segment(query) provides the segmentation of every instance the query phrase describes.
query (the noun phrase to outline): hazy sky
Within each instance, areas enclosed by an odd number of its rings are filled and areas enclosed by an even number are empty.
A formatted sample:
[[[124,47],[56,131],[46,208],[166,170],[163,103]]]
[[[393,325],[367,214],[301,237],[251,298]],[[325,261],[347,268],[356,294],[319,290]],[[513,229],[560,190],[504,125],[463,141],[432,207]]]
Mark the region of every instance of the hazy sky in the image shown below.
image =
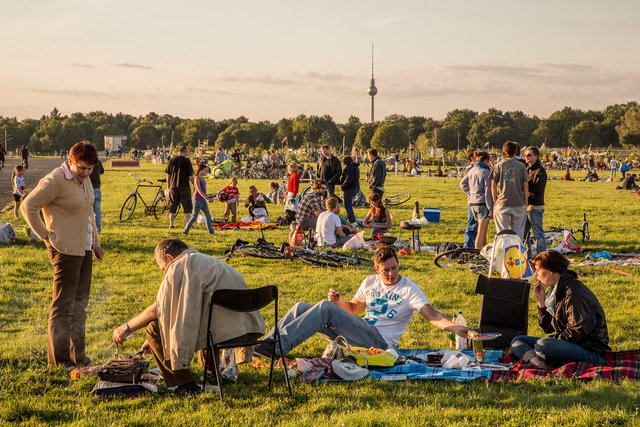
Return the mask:
[[[56,106],[64,114],[97,110],[143,115],[151,111],[188,118],[210,117],[216,120],[244,115],[253,121],[276,120],[301,114],[328,114],[341,123],[353,114],[369,122],[370,43],[375,41],[376,119],[392,114],[419,115],[441,119],[453,108],[519,110],[544,117],[565,106],[592,110],[640,98],[640,1],[562,1],[472,0],[410,1],[232,1],[0,0],[0,115],[38,118]]]

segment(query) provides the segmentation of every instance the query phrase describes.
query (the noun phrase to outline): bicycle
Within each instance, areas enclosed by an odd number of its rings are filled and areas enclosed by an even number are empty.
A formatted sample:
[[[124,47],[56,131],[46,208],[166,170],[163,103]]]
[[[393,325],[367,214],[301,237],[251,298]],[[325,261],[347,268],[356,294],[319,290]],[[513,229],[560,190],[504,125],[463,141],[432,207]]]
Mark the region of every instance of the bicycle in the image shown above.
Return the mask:
[[[158,221],[167,209],[167,199],[164,192],[162,183],[166,182],[166,179],[159,179],[160,184],[158,185],[146,179],[140,179],[133,174],[128,174],[138,181],[134,192],[131,192],[123,204],[119,216],[121,221],[127,221],[132,217],[137,205],[138,197],[145,207],[144,214],[147,216],[153,215]],[[156,188],[157,191],[153,200],[150,204],[147,204],[139,190],[140,187],[147,188]]]
[[[441,268],[462,269],[468,269],[475,274],[487,274],[489,267],[489,261],[481,255],[481,251],[479,249],[471,248],[458,248],[438,253],[434,259],[435,265]]]
[[[382,203],[385,207],[392,206],[396,206],[404,203],[408,201],[411,197],[411,195],[407,194],[400,194],[392,196],[382,199]]]

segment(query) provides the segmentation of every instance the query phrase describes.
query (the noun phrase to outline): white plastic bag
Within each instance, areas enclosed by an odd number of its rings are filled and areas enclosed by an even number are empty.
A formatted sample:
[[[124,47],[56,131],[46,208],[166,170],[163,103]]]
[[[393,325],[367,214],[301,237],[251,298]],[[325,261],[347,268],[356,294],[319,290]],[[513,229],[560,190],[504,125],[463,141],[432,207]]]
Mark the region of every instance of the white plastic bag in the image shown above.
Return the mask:
[[[206,224],[206,218],[203,214],[199,214],[196,221],[199,224]]]
[[[234,349],[224,349],[222,353],[221,361],[219,366],[220,368],[222,378],[234,382],[236,382],[238,378],[238,367],[236,361],[235,353]]]
[[[12,225],[8,223],[4,223],[0,222],[0,243],[11,243],[15,242],[16,238],[15,231]]]
[[[354,250],[363,248],[365,246],[364,231],[360,231],[346,242],[344,244],[342,248],[342,249],[349,250]]]

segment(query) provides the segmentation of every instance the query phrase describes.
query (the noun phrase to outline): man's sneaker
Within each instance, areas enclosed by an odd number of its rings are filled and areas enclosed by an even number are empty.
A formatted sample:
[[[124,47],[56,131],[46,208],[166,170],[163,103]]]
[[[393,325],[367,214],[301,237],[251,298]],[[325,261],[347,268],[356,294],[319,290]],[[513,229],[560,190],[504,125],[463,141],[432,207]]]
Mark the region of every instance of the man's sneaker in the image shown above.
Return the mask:
[[[271,359],[274,347],[275,344],[271,343],[264,343],[256,346],[253,351],[256,355],[264,358]],[[275,357],[278,357],[277,353]]]
[[[200,395],[202,391],[200,387],[195,380],[190,381],[190,382],[183,384],[179,386],[174,390],[174,394],[179,397],[188,397]]]

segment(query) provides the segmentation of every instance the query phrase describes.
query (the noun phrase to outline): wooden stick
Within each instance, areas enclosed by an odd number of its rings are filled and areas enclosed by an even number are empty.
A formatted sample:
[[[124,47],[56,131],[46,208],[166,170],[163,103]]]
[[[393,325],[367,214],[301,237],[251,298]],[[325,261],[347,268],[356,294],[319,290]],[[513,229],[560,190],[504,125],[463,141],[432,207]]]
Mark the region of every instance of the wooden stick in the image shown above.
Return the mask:
[[[617,273],[625,276],[629,276],[631,274],[618,270],[617,270],[607,266],[603,266],[604,268]]]

